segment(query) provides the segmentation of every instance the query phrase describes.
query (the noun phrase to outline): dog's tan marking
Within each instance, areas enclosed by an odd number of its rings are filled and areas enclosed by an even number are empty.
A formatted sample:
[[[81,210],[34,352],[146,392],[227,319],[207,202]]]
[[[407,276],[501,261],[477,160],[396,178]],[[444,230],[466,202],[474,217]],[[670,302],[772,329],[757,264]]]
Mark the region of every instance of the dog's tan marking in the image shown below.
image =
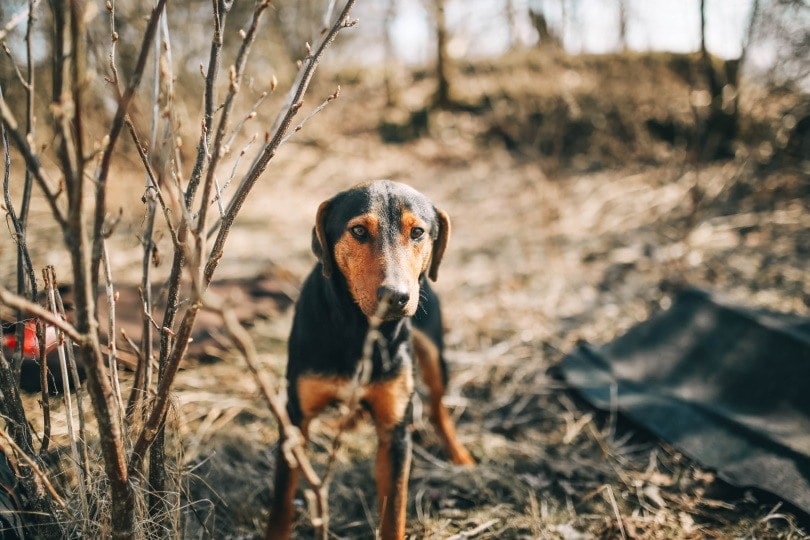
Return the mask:
[[[336,263],[346,279],[351,295],[364,314],[369,317],[375,313],[377,305],[377,291],[383,281],[384,273],[384,260],[379,251],[380,222],[376,215],[369,213],[355,218],[349,221],[345,231],[335,244],[334,249],[334,255]],[[360,225],[365,228],[368,236],[364,239],[358,239],[350,232],[352,228]]]
[[[406,502],[407,484],[410,467],[410,452],[405,452],[405,462],[397,468],[392,461],[392,452],[391,448],[394,429],[405,421],[405,416],[414,387],[413,375],[411,365],[407,364],[395,379],[369,385],[365,390],[363,400],[370,408],[378,436],[378,445],[375,468],[375,477],[377,485],[378,501],[381,514],[381,537],[386,540],[404,538],[406,518]]]
[[[296,388],[303,417],[305,422],[317,415],[328,406],[337,401],[344,401],[348,398],[347,394],[350,390],[351,380],[345,377],[314,375],[301,375],[297,381]]]

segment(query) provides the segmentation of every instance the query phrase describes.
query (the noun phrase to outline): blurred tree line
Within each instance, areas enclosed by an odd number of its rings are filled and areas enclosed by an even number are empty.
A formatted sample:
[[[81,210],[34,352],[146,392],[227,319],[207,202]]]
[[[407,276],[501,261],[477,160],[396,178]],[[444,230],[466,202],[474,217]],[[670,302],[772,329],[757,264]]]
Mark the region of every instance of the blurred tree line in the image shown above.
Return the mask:
[[[340,40],[331,52],[330,65],[384,65],[387,73],[399,68],[409,59],[403,57],[403,47],[428,51],[435,74],[435,91],[426,105],[398,123],[413,137],[424,131],[429,110],[459,106],[454,93],[454,65],[478,53],[493,35],[501,36],[502,52],[523,47],[538,47],[566,54],[566,37],[581,30],[582,9],[593,7],[583,0],[422,0],[413,3],[400,0],[370,0],[358,10],[362,30]],[[699,0],[693,4],[694,14],[694,26],[700,29],[700,40],[695,49],[704,72],[692,83],[701,96],[700,138],[701,158],[725,156],[732,152],[730,144],[739,133],[741,84],[752,80],[762,86],[806,93],[810,87],[810,5],[804,0],[751,0],[739,58],[721,60],[712,55],[706,39],[706,27],[719,22],[709,20],[710,4],[724,0]],[[294,75],[296,62],[305,56],[307,44],[317,35],[318,23],[329,0],[274,0],[268,28],[257,41],[256,67],[248,84],[257,94],[268,87],[274,78],[284,82]],[[196,95],[203,82],[199,67],[206,62],[207,36],[203,31],[211,2],[198,0],[171,4],[168,11],[170,19],[181,21],[189,33],[175,38],[174,49],[180,107],[197,108],[182,95]],[[150,3],[120,2],[115,8],[120,36],[118,47],[121,68],[125,73],[133,64]],[[20,86],[9,84],[23,64],[26,24],[18,24],[8,30],[4,41],[5,54],[0,62],[0,78],[10,103],[23,104]],[[639,0],[611,0],[600,4],[606,16],[615,17],[615,41],[617,52],[628,50],[628,34],[638,23]],[[98,74],[94,81],[96,87],[105,84],[103,74],[109,70],[102,25],[95,25],[97,35],[91,35],[89,45],[91,70]],[[49,92],[51,51],[45,49],[48,39],[34,39],[39,93]],[[252,0],[236,0],[225,32],[239,32],[238,21],[244,20],[255,6]],[[27,0],[7,0],[0,5],[0,22],[6,25],[27,8]],[[414,31],[414,41],[402,45],[407,24],[414,25],[413,17],[420,18],[429,32],[423,35]],[[397,83],[389,76],[385,76],[389,105],[397,105]],[[116,106],[110,92],[100,92],[102,108],[109,114]],[[226,41],[223,58],[233,58],[239,40]],[[44,33],[51,23],[43,20],[32,31]],[[40,10],[40,18],[49,17],[50,10]],[[103,16],[101,5],[94,16]],[[806,114],[796,122],[806,122]]]

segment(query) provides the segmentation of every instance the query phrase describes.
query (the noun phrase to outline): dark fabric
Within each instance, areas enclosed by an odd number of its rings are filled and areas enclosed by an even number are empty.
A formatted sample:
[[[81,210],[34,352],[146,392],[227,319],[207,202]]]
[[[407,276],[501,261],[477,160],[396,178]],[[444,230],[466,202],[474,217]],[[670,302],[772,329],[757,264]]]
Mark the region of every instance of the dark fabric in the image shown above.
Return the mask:
[[[792,315],[740,308],[719,301],[703,291],[691,289],[680,292],[671,308],[638,325],[611,343],[600,348],[581,343],[561,364],[562,375],[590,402],[601,409],[615,408],[669,442],[703,465],[716,470],[724,480],[741,487],[756,487],[772,492],[810,514],[810,319]]]

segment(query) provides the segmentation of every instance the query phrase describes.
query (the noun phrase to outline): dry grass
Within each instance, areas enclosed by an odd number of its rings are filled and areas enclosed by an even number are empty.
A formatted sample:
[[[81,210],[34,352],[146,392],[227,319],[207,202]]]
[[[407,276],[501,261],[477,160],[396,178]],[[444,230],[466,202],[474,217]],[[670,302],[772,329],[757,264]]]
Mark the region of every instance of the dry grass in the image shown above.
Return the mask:
[[[730,488],[671,448],[615,416],[595,413],[549,372],[578,339],[604,343],[671,302],[671,284],[683,282],[714,289],[747,304],[809,314],[810,278],[806,270],[810,248],[810,221],[805,210],[810,188],[798,169],[765,169],[747,158],[694,169],[678,150],[656,147],[657,160],[631,161],[607,170],[588,162],[575,174],[553,156],[509,150],[488,135],[498,110],[436,114],[428,137],[397,146],[382,144],[375,129],[385,102],[374,79],[361,79],[283,150],[246,205],[223,261],[221,277],[252,275],[244,269],[276,264],[302,279],[310,266],[309,235],[318,202],[358,181],[385,176],[415,185],[450,214],[454,231],[437,287],[443,301],[452,376],[446,403],[458,418],[459,436],[480,462],[473,471],[448,464],[426,419],[416,408],[414,464],[410,484],[408,533],[419,538],[803,538],[796,515],[763,494]],[[186,537],[250,537],[261,533],[270,491],[276,428],[241,360],[228,353],[218,364],[187,362],[175,390],[177,468],[183,473],[181,509]],[[332,531],[339,538],[373,537],[377,516],[372,474],[373,428],[363,423],[344,437],[331,487]],[[510,88],[510,76],[521,91],[554,96],[554,66],[536,70],[523,61],[491,66],[485,75],[467,71],[456,83],[473,100]],[[281,377],[285,361],[285,343],[291,312],[258,323],[251,329],[266,370]],[[312,452],[316,466],[323,467],[337,425],[328,415],[313,424]],[[127,275],[138,263],[132,230],[123,225],[116,235],[118,275]],[[653,101],[646,77],[660,77],[658,63],[649,73],[632,66],[641,82],[637,99],[659,108],[650,114],[667,114],[667,104]],[[586,85],[601,71],[581,71],[579,92],[598,102],[600,84]],[[429,84],[415,79],[401,100],[419,102]],[[298,531],[303,538],[311,533],[303,502]],[[633,116],[627,102],[616,109]]]

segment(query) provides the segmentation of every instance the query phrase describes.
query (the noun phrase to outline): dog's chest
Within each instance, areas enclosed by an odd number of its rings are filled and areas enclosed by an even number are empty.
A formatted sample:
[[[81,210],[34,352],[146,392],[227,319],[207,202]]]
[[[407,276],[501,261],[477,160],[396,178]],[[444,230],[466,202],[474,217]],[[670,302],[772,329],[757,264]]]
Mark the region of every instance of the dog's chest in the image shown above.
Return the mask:
[[[296,382],[296,390],[302,412],[305,418],[312,418],[329,405],[336,403],[362,403],[368,406],[375,418],[375,423],[397,425],[405,416],[410,399],[414,389],[413,369],[401,369],[395,377],[358,386],[352,378],[330,375],[308,374],[300,376]]]

